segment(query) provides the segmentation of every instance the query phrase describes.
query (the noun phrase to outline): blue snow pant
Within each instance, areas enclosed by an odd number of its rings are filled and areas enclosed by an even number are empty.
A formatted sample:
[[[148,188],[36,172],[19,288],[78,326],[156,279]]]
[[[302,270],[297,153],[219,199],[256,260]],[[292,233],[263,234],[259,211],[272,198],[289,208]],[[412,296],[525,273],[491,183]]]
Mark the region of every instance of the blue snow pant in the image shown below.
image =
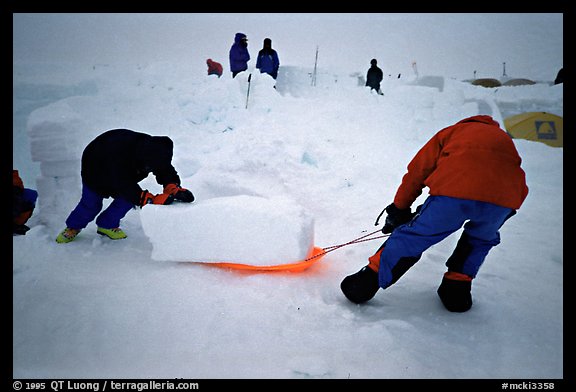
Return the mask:
[[[36,190],[27,188],[23,188],[22,196],[20,201],[15,201],[13,213],[13,223],[16,225],[24,225],[30,218],[35,208],[38,196],[38,192]]]
[[[102,228],[109,229],[120,227],[120,221],[134,205],[130,202],[122,198],[115,198],[109,206],[101,213],[104,197],[98,195],[83,183],[81,198],[77,206],[70,214],[66,221],[67,227],[73,228],[78,230],[83,229],[93,220],[98,216],[96,220],[97,226]]]
[[[443,196],[428,196],[419,213],[409,222],[396,228],[381,248],[379,268],[379,287],[386,288],[394,283],[411,267],[419,260],[423,252],[444,239],[464,226],[463,232],[453,253],[446,263],[448,270],[465,274],[474,278],[488,253],[490,249],[500,243],[500,237],[499,230],[506,220],[515,214],[515,210],[489,203]]]
[[[34,206],[36,205],[36,203],[38,196],[38,192],[35,190],[27,188],[23,188],[23,199],[28,202]]]

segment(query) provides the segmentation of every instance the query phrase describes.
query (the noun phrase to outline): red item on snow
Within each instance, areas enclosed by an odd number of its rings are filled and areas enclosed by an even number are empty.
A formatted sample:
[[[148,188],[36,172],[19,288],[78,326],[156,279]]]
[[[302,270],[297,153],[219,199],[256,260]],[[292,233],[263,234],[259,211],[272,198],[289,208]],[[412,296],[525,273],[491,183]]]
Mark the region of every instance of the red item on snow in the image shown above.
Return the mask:
[[[223,68],[221,64],[211,59],[207,59],[206,64],[207,62],[208,70],[208,75],[212,75],[214,74],[218,76],[219,77],[221,77],[223,72]]]

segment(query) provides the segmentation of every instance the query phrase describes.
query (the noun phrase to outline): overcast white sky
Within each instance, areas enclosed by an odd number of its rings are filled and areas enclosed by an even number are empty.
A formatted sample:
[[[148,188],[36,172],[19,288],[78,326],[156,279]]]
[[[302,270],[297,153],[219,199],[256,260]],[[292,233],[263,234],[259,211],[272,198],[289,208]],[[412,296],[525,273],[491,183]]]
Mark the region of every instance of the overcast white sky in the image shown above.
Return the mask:
[[[114,63],[148,63],[158,61],[179,61],[190,62],[213,58],[228,68],[228,52],[236,32],[244,32],[249,38],[249,50],[254,60],[264,38],[270,37],[280,57],[281,65],[313,66],[317,46],[319,50],[318,65],[331,69],[365,72],[372,58],[377,58],[381,67],[390,74],[413,72],[412,63],[416,62],[420,74],[440,74],[462,79],[471,78],[475,69],[478,77],[500,77],[506,61],[507,74],[534,79],[551,80],[563,65],[563,14],[471,14],[374,14],[349,13],[219,14],[184,14],[156,13],[140,14],[120,13],[72,14],[45,14],[13,14],[13,47],[14,61],[68,61],[91,64]],[[477,55],[470,57],[472,47]]]

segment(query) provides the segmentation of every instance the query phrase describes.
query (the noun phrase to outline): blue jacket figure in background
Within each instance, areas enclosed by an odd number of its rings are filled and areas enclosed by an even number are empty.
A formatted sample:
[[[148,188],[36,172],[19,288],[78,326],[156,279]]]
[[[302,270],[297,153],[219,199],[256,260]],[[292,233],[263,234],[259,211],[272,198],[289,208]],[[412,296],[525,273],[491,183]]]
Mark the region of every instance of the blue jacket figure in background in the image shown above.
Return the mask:
[[[248,44],[247,36],[243,33],[236,33],[234,43],[231,47],[229,53],[230,69],[232,73],[233,78],[239,73],[247,70],[248,66],[248,61],[250,60],[250,56],[247,48]]]
[[[263,48],[259,51],[257,59],[256,68],[259,69],[261,73],[266,73],[276,79],[278,75],[279,64],[279,60],[277,52],[272,48],[271,38],[265,38],[263,42]]]

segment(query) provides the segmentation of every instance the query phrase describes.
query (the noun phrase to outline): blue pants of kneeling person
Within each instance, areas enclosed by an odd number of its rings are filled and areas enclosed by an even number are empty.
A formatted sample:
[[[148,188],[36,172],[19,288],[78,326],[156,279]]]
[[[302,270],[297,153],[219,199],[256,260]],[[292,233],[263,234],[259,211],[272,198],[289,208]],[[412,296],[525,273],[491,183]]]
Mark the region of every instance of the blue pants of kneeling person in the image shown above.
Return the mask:
[[[443,196],[429,196],[426,200],[417,216],[408,223],[396,228],[383,246],[378,270],[380,287],[386,288],[394,283],[411,267],[419,260],[423,252],[444,239],[451,234],[463,227],[463,232],[453,253],[446,263],[448,270],[464,274],[474,278],[488,253],[490,249],[500,243],[500,237],[499,230],[506,220],[515,214],[515,210],[489,203]]]
[[[38,197],[38,193],[35,189],[24,188],[23,191],[23,199],[28,202],[35,206]]]
[[[106,209],[102,212],[104,197],[98,195],[83,183],[81,198],[77,206],[70,214],[66,221],[67,227],[79,230],[83,229],[92,221],[96,218],[96,223],[98,227],[108,229],[116,228],[120,226],[120,221],[134,205],[130,202],[122,198],[115,198]]]

